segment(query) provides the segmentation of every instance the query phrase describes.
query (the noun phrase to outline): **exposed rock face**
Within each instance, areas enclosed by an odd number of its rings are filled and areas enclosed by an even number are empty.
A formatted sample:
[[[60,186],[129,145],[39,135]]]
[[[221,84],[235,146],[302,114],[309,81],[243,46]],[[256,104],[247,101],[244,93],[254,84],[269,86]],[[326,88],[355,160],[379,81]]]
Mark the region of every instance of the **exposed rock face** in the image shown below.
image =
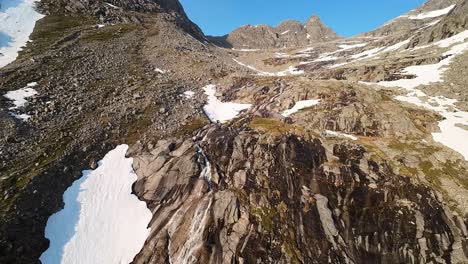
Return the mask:
[[[450,13],[449,15],[442,18],[439,18],[440,20],[430,31],[424,32],[419,33],[412,41],[411,45],[414,46],[420,44],[428,44],[452,36],[461,32],[468,28],[468,1],[460,1]]]
[[[226,47],[240,49],[263,49],[272,48],[295,47],[305,46],[312,43],[322,42],[339,38],[334,31],[322,23],[318,16],[312,16],[306,23],[302,24],[298,21],[294,20],[289,20],[281,22],[278,26],[274,27],[267,25],[260,25],[254,26],[248,25],[240,28],[223,37],[210,37],[209,39],[214,43],[223,47]]]
[[[468,258],[462,249],[465,245],[466,228],[460,218],[452,215],[437,193],[423,185],[415,183],[408,178],[393,173],[386,162],[375,161],[359,144],[337,143],[326,147],[319,138],[305,138],[294,135],[276,137],[262,134],[245,128],[235,129],[213,125],[199,134],[196,142],[175,140],[159,142],[154,149],[133,150],[144,153],[136,158],[135,167],[140,177],[134,190],[149,203],[154,213],[151,227],[152,234],[143,250],[135,259],[135,263],[323,263],[330,262],[336,263],[426,263],[431,261],[439,263],[453,263]]]
[[[442,17],[430,17],[423,19],[410,19],[409,16],[415,16],[429,12],[446,8],[453,4],[460,3],[464,1],[454,0],[430,0],[425,3],[419,7],[406,14],[391,20],[382,26],[377,29],[364,34],[364,36],[371,36],[376,37],[383,36],[387,36],[395,34],[399,34],[418,31],[424,26],[437,21]]]

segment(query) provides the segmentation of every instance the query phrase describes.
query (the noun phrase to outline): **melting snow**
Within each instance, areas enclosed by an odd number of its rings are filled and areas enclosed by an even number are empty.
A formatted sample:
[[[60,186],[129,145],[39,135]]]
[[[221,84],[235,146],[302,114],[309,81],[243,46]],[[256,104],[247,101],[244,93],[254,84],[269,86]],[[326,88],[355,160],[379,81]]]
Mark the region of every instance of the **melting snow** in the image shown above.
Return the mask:
[[[34,83],[29,83],[26,87],[18,90],[8,92],[3,96],[6,98],[12,101],[14,105],[15,106],[8,108],[11,110],[15,110],[24,106],[27,104],[27,98],[32,97],[38,94],[36,90],[32,88],[38,85],[36,82],[32,82]],[[29,119],[30,117],[29,115],[25,114],[17,114],[13,112],[10,112],[14,117],[25,121]]]
[[[338,60],[339,58],[335,56],[330,55],[333,53],[325,53],[320,56],[320,57],[313,61],[316,62],[320,62],[331,61]]]
[[[299,53],[309,53],[315,49],[313,47],[309,47],[305,49],[299,51]]]
[[[25,106],[27,102],[26,98],[32,97],[33,96],[37,94],[36,90],[31,87],[34,87],[38,85],[35,81],[34,83],[30,83],[24,88],[18,90],[12,91],[7,92],[4,96],[6,98],[13,101],[14,107],[11,107],[10,110],[18,109],[19,108]]]
[[[208,102],[203,108],[205,113],[212,122],[219,122],[224,123],[234,118],[242,111],[250,108],[252,104],[244,104],[229,102],[223,102],[219,100],[216,96],[216,85],[208,85],[203,88],[205,93],[208,97]]]
[[[412,38],[405,40],[388,47],[383,50],[382,52],[388,52],[397,50],[403,47],[409,43],[411,39]]]
[[[296,102],[294,106],[290,109],[286,110],[281,114],[286,117],[287,117],[305,108],[310,107],[316,105],[320,103],[320,99],[313,99],[309,100],[305,100]]]
[[[27,42],[30,35],[33,31],[36,21],[42,18],[44,16],[35,11],[35,0],[22,0],[20,1],[1,1],[0,8],[0,68],[14,61],[18,55],[18,53]]]
[[[259,49],[233,49],[231,50],[246,52],[252,52],[259,51]]]
[[[468,49],[468,42],[467,42],[452,46],[450,50],[442,54],[447,57],[436,64],[423,65],[411,66],[406,68],[401,72],[417,76],[416,78],[410,79],[404,79],[393,81],[388,81],[380,82],[377,84],[388,87],[393,87],[397,86],[402,87],[409,90],[413,90],[415,88],[420,85],[425,85],[436,82],[441,82],[443,73],[447,70],[446,66],[450,65],[452,61],[455,56],[464,52]],[[451,37],[435,43],[437,45],[440,47],[448,47],[452,45],[462,41],[468,38],[468,30]]]
[[[155,68],[154,71],[160,73],[161,74],[165,74],[166,72],[166,71],[159,68]]]
[[[448,51],[443,54],[446,58],[436,64],[412,66],[408,67],[403,70],[404,73],[415,75],[416,77],[412,79],[404,79],[393,81],[378,82],[378,85],[389,87],[401,87],[407,90],[409,94],[402,96],[397,96],[396,99],[435,111],[446,118],[438,124],[441,132],[433,133],[434,140],[441,143],[454,150],[462,154],[467,161],[468,159],[468,131],[460,127],[460,125],[468,125],[468,112],[459,111],[455,106],[456,100],[443,97],[430,97],[420,90],[415,88],[421,85],[427,85],[431,83],[443,81],[442,75],[447,69],[456,55],[461,54],[468,50],[468,42],[456,44],[468,38],[468,30],[450,38],[442,40],[434,44],[440,47],[451,47]]]
[[[419,14],[414,16],[408,16],[408,18],[414,20],[418,20],[422,19],[438,17],[444,15],[448,14],[456,5],[455,4],[443,9],[441,9]]]
[[[351,58],[360,60],[373,57],[377,55],[377,54],[385,48],[376,48],[369,50],[367,50],[358,54],[352,55]]]
[[[467,38],[468,40],[468,30],[466,30],[449,38],[444,39],[439,41],[434,44],[437,45],[440,47],[444,48],[452,46],[454,44],[465,41]]]
[[[190,99],[194,97],[195,93],[196,92],[190,91],[185,91],[183,94],[184,97],[188,99]]]
[[[352,135],[342,133],[329,130],[326,130],[325,133],[327,135],[335,137],[348,138],[352,140],[358,140],[358,138]]]
[[[299,70],[293,66],[288,66],[290,67],[286,70],[278,72],[267,72],[259,70],[252,66],[248,65],[245,64],[235,59],[233,59],[234,61],[240,65],[248,68],[256,72],[260,75],[263,76],[274,76],[279,77],[291,75],[299,75],[304,74],[304,71],[303,70]]]
[[[64,192],[64,209],[51,216],[47,223],[45,235],[50,241],[50,248],[44,252],[40,258],[41,262],[45,264],[70,263],[85,263],[89,264],[112,263],[130,263],[134,257],[141,249],[150,231],[147,227],[152,217],[151,211],[147,208],[145,203],[132,194],[132,184],[138,179],[132,168],[133,159],[125,157],[128,147],[127,145],[120,145],[105,156],[103,160],[99,162],[99,167],[93,171],[83,171],[83,176]]]
[[[105,2],[105,4],[106,4],[110,7],[114,8],[115,9],[119,9],[119,7],[109,3]]]
[[[342,44],[338,46],[341,50],[338,51],[342,51],[356,48],[363,47],[367,45],[367,43],[359,43],[357,44]]]
[[[427,24],[426,23],[426,27],[428,27],[433,26],[437,24],[442,20],[440,19],[433,21]]]

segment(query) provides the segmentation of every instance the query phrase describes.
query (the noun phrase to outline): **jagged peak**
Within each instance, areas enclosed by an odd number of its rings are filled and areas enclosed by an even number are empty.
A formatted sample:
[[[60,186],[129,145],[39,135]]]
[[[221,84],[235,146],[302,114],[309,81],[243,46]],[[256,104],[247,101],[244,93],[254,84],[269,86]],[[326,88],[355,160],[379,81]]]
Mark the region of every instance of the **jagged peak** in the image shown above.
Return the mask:
[[[306,23],[323,23],[318,15],[315,14],[313,15],[308,19]]]

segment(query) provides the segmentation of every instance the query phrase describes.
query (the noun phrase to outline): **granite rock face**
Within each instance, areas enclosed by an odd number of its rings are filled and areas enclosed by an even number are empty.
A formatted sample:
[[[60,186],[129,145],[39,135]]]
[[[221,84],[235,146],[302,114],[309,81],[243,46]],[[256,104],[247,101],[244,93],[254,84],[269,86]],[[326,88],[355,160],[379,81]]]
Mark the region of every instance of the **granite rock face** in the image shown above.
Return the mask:
[[[154,149],[137,149],[135,168],[140,177],[134,189],[150,206],[154,213],[151,226],[152,233],[141,253],[135,258],[135,263],[323,263],[330,262],[336,263],[428,263],[455,263],[466,260],[466,227],[461,218],[453,215],[441,199],[438,193],[401,175],[394,174],[387,163],[374,160],[361,145],[343,142],[325,146],[319,138],[305,138],[294,134],[279,136],[267,135],[243,128],[238,129],[213,125],[199,132],[195,140],[175,140],[158,142]]]

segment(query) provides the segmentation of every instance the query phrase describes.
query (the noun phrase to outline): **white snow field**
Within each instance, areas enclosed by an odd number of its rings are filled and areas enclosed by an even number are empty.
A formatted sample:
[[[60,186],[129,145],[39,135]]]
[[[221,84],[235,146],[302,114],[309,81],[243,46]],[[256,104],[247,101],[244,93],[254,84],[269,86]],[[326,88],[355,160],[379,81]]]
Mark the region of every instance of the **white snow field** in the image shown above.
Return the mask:
[[[21,49],[28,41],[30,35],[33,31],[36,21],[42,18],[44,16],[34,10],[36,0],[0,0],[0,68],[14,61],[18,55],[18,53]]]
[[[468,51],[468,31],[465,31],[451,37],[437,42],[433,44],[443,48],[451,48],[442,55],[447,57],[436,64],[412,66],[403,69],[403,73],[415,75],[416,77],[412,79],[403,79],[392,81],[383,81],[376,84],[387,87],[401,87],[408,91],[408,94],[401,96],[397,96],[396,99],[435,111],[446,119],[439,123],[440,132],[432,133],[434,140],[462,154],[465,159],[468,160],[468,131],[460,126],[468,126],[468,112],[464,112],[457,109],[455,105],[457,100],[441,97],[435,97],[429,96],[416,87],[420,86],[443,81],[443,75],[454,58],[458,55]]]
[[[83,171],[83,176],[64,192],[64,209],[51,216],[47,223],[45,235],[50,241],[50,248],[41,255],[40,260],[43,264],[111,264],[130,263],[143,246],[146,239],[150,232],[148,225],[152,217],[151,213],[144,202],[140,201],[132,192],[132,184],[137,180],[137,176],[134,172],[132,166],[133,159],[124,157],[129,146],[121,145],[106,154],[96,170]]]
[[[206,85],[203,89],[208,97],[207,104],[203,108],[205,113],[212,122],[217,122],[224,123],[234,118],[242,111],[248,109],[253,105],[249,104],[244,104],[229,102],[223,102],[219,100],[216,96],[216,85]]]
[[[446,7],[448,8],[441,9],[419,14],[414,16],[408,16],[408,18],[414,20],[418,20],[430,18],[433,18],[448,14],[456,5],[455,4],[453,5]]]
[[[304,100],[296,102],[294,106],[290,109],[284,111],[282,114],[285,117],[287,117],[305,108],[313,106],[319,104],[321,100],[319,99],[313,99],[309,100]]]

